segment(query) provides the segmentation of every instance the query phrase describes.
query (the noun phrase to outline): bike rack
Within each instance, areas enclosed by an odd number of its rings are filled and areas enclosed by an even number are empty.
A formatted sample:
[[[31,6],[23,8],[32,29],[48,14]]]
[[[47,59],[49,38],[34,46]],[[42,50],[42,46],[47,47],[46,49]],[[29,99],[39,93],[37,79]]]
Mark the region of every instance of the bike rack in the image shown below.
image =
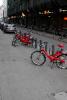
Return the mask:
[[[34,47],[34,44],[33,46],[35,39],[33,38],[31,39],[32,43],[32,47]]]
[[[49,48],[49,53],[50,55],[54,55],[55,53],[55,46],[52,44]]]
[[[48,42],[46,40],[44,43],[45,47],[46,52],[48,48]]]
[[[56,46],[52,45],[52,56],[55,52],[55,47]]]
[[[40,51],[43,46],[47,52],[48,48],[48,42],[46,41],[42,42],[44,41],[40,40],[38,42],[38,39],[33,37],[31,40],[32,42],[32,47],[35,48],[39,48]],[[49,54],[53,55],[55,52],[55,46],[53,44],[50,48],[49,46]],[[26,32],[23,34],[21,35],[26,36]],[[20,34],[23,32],[19,31]]]
[[[41,41],[43,40],[39,40],[39,44],[40,50],[41,50],[43,42]]]
[[[37,48],[37,38],[34,39],[35,44],[35,48]]]

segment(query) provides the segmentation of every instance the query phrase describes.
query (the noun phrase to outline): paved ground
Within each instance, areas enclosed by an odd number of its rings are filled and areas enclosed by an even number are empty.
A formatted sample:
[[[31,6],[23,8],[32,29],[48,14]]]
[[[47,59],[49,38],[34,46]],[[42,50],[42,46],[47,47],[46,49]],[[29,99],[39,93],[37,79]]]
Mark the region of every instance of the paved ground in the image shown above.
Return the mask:
[[[58,43],[63,43],[65,45],[65,49],[67,49],[67,38],[66,38],[59,40],[60,37],[58,36],[52,35],[48,33],[48,35],[46,32],[42,32],[28,29],[26,28],[20,28],[22,27],[19,28],[18,26],[17,30],[19,30],[24,33],[25,32],[29,32],[33,35],[31,36],[35,36],[33,37],[39,39],[37,40],[48,41],[50,48],[53,43],[56,47]]]
[[[57,35],[44,32],[36,31],[37,30],[32,30],[35,34],[36,33],[42,36],[50,38],[54,40],[61,41],[65,43],[67,43],[67,37],[60,38],[62,37]],[[16,29],[20,28],[19,29],[23,31],[24,30],[30,30],[32,29],[26,29],[28,28],[19,27]]]
[[[34,49],[29,47],[21,46],[15,48],[11,46],[11,42],[13,37],[13,35],[5,34],[1,31],[0,32],[0,99],[3,100],[55,100],[54,96],[54,92],[55,93],[62,91],[67,91],[67,70],[61,70],[57,68],[53,68],[53,69],[50,68],[50,64],[48,62],[41,67],[40,67],[33,65],[30,59],[30,55]],[[55,41],[51,39],[41,36],[34,34],[35,37],[38,37],[38,39],[47,40],[51,45],[53,42],[56,46],[58,43],[58,41]],[[67,45],[65,42],[65,49],[67,49]],[[25,29],[24,31],[26,31]]]

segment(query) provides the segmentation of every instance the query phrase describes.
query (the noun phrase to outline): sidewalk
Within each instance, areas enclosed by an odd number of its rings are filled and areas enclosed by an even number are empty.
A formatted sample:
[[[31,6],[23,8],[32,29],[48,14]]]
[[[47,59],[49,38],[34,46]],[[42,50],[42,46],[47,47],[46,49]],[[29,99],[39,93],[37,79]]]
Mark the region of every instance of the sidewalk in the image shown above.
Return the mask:
[[[39,35],[43,34],[41,35],[43,36],[54,39],[55,40],[60,41],[66,43],[67,43],[67,38],[63,37],[62,39],[61,36],[59,36],[52,34],[44,32],[39,32]]]
[[[15,48],[11,45],[13,37],[13,35],[3,34],[2,30],[1,32],[0,30],[1,35],[0,33],[0,100],[60,100],[62,99],[61,98],[59,95],[60,99],[56,99],[54,98],[58,98],[59,92],[67,91],[67,70],[61,70],[55,67],[52,68],[54,69],[51,69],[50,64],[48,61],[42,66],[36,66],[33,64],[32,63],[30,57],[31,53],[35,50],[33,48],[29,48],[25,46],[20,46]],[[40,40],[41,39],[45,41],[47,40],[49,42],[48,45],[54,43],[56,46],[57,42],[57,41],[54,40],[45,36],[40,36],[37,34],[45,34],[45,32],[43,33],[32,30],[33,33],[36,38]],[[19,29],[23,32],[28,32],[28,29],[18,28],[19,31]],[[63,96],[64,98],[62,100],[65,100],[66,95],[64,92],[61,96]],[[53,43],[50,43],[51,42]],[[66,99],[67,100],[67,98]]]
[[[36,30],[32,30],[36,35],[37,34],[38,34],[42,36],[49,37],[47,38],[52,38],[54,40],[60,41],[66,43],[67,43],[67,36],[66,38],[64,37],[61,39],[60,40],[61,36],[59,36],[45,32],[38,31]],[[27,30],[31,30],[31,29],[26,28],[22,27],[20,28]]]
[[[54,40],[60,41],[66,43],[67,43],[67,37],[65,38],[64,36],[61,40],[61,36],[59,36],[45,32],[44,32],[33,30],[33,32],[42,36],[49,37],[47,38],[52,38]]]

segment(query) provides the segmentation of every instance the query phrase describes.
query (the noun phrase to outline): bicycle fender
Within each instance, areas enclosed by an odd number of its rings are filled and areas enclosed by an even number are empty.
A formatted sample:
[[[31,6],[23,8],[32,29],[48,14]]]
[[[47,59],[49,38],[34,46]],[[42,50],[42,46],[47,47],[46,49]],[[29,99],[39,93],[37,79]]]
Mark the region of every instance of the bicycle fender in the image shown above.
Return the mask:
[[[67,56],[67,51],[63,51],[63,53],[62,54]]]

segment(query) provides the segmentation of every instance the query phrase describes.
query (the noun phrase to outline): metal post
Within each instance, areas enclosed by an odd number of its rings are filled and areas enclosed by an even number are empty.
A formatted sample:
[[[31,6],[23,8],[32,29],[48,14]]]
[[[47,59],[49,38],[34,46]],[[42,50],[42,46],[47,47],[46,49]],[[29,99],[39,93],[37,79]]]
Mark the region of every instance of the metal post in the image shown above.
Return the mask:
[[[51,48],[49,46],[49,56],[51,53]]]
[[[42,45],[42,40],[39,40],[39,45],[41,51]]]
[[[33,43],[34,45],[34,38],[31,39],[32,43],[32,47],[34,47]]]
[[[35,40],[35,48],[37,48],[37,38],[35,38],[34,42]]]
[[[26,33],[24,33],[24,36],[26,36]]]
[[[52,56],[55,52],[55,47],[56,46],[52,45]]]
[[[44,42],[46,52],[48,47],[47,46],[48,42],[46,42],[48,41]]]

